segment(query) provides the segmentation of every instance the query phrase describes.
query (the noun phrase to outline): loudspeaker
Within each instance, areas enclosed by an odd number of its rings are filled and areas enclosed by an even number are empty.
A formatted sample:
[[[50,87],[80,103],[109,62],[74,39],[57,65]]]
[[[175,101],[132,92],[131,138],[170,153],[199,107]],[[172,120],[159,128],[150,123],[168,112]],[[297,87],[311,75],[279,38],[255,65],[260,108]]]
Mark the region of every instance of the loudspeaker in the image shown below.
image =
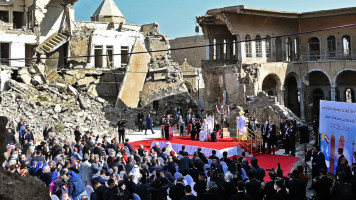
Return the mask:
[[[300,138],[300,144],[310,143],[309,142],[309,130],[307,125],[304,124],[299,126]]]
[[[155,100],[157,101],[153,101],[153,107],[154,109],[158,109],[159,107],[159,101]]]

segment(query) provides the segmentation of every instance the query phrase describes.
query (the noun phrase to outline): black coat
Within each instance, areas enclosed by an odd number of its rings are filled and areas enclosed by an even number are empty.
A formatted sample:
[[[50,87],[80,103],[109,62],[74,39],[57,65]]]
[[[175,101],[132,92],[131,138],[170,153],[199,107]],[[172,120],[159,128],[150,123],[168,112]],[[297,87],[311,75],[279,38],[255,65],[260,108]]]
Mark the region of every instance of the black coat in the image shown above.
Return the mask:
[[[252,196],[252,198],[258,200],[256,199],[260,199],[260,192],[261,182],[256,180],[252,180],[250,181],[245,183],[246,193]]]
[[[10,133],[7,134],[7,140],[6,144],[16,144],[15,134],[14,134],[10,132]]]
[[[273,143],[276,141],[276,127],[274,123],[271,127],[269,127],[267,135],[268,139],[267,137],[268,142]]]
[[[333,184],[333,180],[327,177],[327,176],[323,176],[319,178],[316,179],[318,180],[314,183],[314,187],[316,191],[316,195],[318,200],[329,200],[331,199],[331,195],[330,190]]]
[[[220,199],[220,195],[218,190],[216,189],[211,189],[209,190],[203,194],[203,198],[201,199],[208,200],[215,200]]]
[[[282,189],[280,190],[279,190],[276,194],[274,199],[277,200],[289,200],[288,194],[286,190],[287,189]]]
[[[178,182],[175,186],[171,187],[169,193],[169,197],[173,200],[181,200],[185,195],[184,188],[185,188],[183,184],[179,183]]]
[[[289,190],[289,199],[292,200],[305,200],[306,198],[306,186],[305,182],[299,179],[292,179],[294,180],[289,180],[286,184],[286,186]]]
[[[203,199],[203,195],[206,191],[207,183],[206,181],[197,181],[195,185],[194,186],[194,190],[197,194],[198,199]]]
[[[232,197],[228,200],[252,200],[252,197],[250,195],[246,194],[243,192],[239,192],[231,196]]]
[[[274,200],[274,198],[276,194],[276,190],[274,188],[274,184],[275,182],[273,181],[268,182],[266,183],[264,188],[265,200]]]

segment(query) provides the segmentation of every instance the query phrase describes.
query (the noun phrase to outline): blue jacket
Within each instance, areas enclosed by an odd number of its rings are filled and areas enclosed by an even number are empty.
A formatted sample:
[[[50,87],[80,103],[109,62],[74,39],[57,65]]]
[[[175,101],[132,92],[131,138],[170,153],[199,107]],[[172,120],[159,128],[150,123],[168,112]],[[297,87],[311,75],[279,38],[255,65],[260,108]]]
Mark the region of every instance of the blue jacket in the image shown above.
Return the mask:
[[[81,179],[81,173],[80,169],[78,174],[74,173],[76,172],[71,171],[67,172],[71,175],[68,181],[68,195],[72,197],[73,198],[78,196],[85,191],[85,187]]]
[[[152,127],[152,121],[151,117],[147,116],[146,121],[146,127],[147,129],[151,129]]]

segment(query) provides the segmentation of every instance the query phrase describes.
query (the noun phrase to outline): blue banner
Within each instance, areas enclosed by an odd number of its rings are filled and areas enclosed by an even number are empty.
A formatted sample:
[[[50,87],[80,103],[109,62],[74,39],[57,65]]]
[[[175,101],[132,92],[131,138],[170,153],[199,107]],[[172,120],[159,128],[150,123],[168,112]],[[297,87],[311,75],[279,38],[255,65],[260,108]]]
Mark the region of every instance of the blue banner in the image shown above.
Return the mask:
[[[356,103],[350,103],[330,101],[325,101],[321,100],[320,103],[320,126],[319,133],[320,131],[321,140],[320,147],[325,156],[327,166],[330,172],[335,173],[339,156],[337,152],[338,148],[343,148],[345,157],[348,161],[349,165],[354,162],[353,159],[353,152],[355,151],[356,131]]]

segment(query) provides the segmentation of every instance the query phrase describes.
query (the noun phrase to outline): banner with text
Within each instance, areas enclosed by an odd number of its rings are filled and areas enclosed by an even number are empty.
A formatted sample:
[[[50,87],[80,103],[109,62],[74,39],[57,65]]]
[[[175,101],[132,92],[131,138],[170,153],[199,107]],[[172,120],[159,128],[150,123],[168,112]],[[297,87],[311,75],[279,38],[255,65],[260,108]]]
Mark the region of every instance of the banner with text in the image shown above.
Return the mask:
[[[320,147],[325,156],[327,166],[330,172],[335,173],[339,156],[337,152],[338,148],[344,148],[344,153],[343,153],[349,164],[353,163],[353,157],[352,155],[355,150],[356,132],[356,103],[350,103],[330,101],[326,101],[320,100],[320,126],[319,133],[320,131],[321,140]]]

